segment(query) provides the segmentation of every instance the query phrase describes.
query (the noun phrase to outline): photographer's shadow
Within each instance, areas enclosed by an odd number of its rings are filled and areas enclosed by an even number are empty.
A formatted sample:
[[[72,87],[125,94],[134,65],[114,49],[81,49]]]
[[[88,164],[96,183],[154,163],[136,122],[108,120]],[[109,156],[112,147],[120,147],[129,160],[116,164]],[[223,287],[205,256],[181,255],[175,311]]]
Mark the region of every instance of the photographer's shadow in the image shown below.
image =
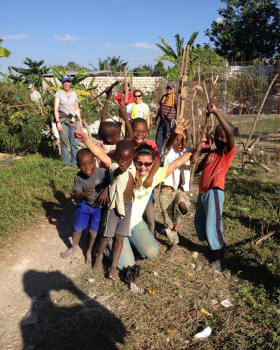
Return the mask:
[[[22,333],[23,343],[23,349],[92,349],[97,350],[110,349],[114,350],[119,348],[117,343],[123,344],[126,331],[122,322],[113,314],[93,299],[90,298],[75,286],[75,284],[64,275],[58,271],[50,272],[42,272],[31,270],[24,274],[23,279],[24,289],[26,293],[32,300],[32,305],[29,313],[22,321],[20,325]],[[50,292],[53,291],[65,290],[71,292],[66,295],[66,292],[57,300],[52,300]],[[54,302],[60,302],[67,299],[67,306],[57,306]],[[75,304],[73,302],[73,295],[77,300]]]
[[[69,250],[72,246],[70,239],[73,233],[73,226],[75,218],[75,213],[76,205],[73,196],[66,197],[64,193],[56,189],[56,187],[53,181],[50,181],[50,186],[56,199],[58,203],[45,201],[42,201],[42,206],[44,209],[48,220],[51,225],[55,225],[59,236]]]

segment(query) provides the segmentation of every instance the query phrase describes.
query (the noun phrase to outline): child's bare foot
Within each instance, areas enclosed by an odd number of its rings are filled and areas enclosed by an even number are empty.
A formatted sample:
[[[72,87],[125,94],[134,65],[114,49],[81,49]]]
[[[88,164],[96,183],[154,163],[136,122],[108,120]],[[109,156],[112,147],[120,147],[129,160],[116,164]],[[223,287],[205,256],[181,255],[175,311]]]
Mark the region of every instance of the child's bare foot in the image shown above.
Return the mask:
[[[73,247],[69,249],[64,252],[63,251],[60,255],[60,257],[64,259],[69,257],[70,256],[76,251],[77,247],[78,246],[73,246]]]
[[[177,247],[177,246],[178,245],[174,244],[170,247],[171,248],[166,251],[167,254],[172,254],[175,250],[176,252]]]
[[[94,264],[93,268],[93,272],[97,272],[100,271],[100,270],[102,266],[103,253],[102,255],[98,254],[96,258],[95,264]]]
[[[109,276],[108,274],[109,279],[112,279],[110,280],[115,281],[117,271],[117,267],[116,267],[112,265],[109,271]]]
[[[89,266],[92,262],[92,256],[91,251],[87,251],[86,256],[86,264],[89,264]]]

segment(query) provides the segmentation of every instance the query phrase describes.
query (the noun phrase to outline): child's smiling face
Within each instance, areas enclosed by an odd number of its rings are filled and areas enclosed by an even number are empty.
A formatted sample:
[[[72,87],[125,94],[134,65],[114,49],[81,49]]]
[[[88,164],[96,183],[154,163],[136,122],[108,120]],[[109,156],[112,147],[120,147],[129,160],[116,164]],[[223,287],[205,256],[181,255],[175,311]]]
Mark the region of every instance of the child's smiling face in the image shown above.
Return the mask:
[[[90,153],[84,154],[79,156],[77,160],[79,169],[87,176],[89,177],[92,175],[93,175],[95,168],[95,159],[93,155],[89,152]]]
[[[148,135],[148,130],[146,124],[141,122],[142,123],[138,122],[133,125],[134,139],[135,142],[137,146],[141,145],[141,144],[145,143],[146,140]]]
[[[177,135],[174,140],[173,143],[173,148],[176,153],[180,153],[184,148],[186,144],[186,139],[181,135]]]

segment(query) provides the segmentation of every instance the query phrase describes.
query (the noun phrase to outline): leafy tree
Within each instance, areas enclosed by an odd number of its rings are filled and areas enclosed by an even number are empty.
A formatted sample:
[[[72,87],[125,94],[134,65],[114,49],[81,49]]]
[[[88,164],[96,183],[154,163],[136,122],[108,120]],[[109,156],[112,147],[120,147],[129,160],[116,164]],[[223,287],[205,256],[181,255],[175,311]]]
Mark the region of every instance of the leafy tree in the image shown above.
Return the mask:
[[[10,69],[15,71],[18,75],[12,74],[14,73],[9,74],[9,78],[13,80],[15,82],[19,82],[23,81],[28,84],[30,83],[34,84],[37,88],[41,88],[42,84],[42,79],[40,75],[48,73],[49,69],[47,66],[43,66],[44,62],[44,60],[39,61],[31,60],[31,59],[27,57],[25,61],[23,63],[29,68],[23,68],[11,66]]]
[[[198,70],[198,66],[200,67],[200,71],[202,74],[209,73],[214,73],[216,69],[219,71],[219,67],[223,64],[224,60],[221,56],[216,53],[215,50],[210,47],[209,44],[205,44],[202,46],[198,44],[198,45],[191,50],[190,55],[189,63],[190,69],[190,77],[191,79]]]
[[[6,58],[10,56],[11,52],[12,51],[10,51],[5,48],[1,46],[1,44],[3,41],[4,40],[0,39],[0,57],[6,57]]]
[[[73,61],[69,61],[66,66],[60,65],[55,65],[53,66],[56,70],[61,71],[63,67],[67,71],[81,71],[79,70],[84,69],[88,70],[88,67],[86,67],[82,66],[77,63]]]
[[[153,76],[165,77],[167,75],[167,71],[164,67],[164,65],[162,61],[158,61],[156,65],[154,67]]]
[[[145,65],[137,67],[132,70],[133,74],[134,75],[138,77],[140,77],[151,76],[153,72],[153,67],[148,65]]]
[[[120,60],[120,56],[118,57],[115,56],[111,57],[108,56],[107,58],[103,60],[99,58],[98,59],[98,69],[101,70],[110,70],[114,72],[123,72],[126,67],[127,69],[127,66],[128,62],[124,62],[121,58]],[[93,68],[94,70],[98,70],[91,64],[90,64]]]
[[[221,17],[216,21],[212,21],[211,28],[206,30],[206,34],[214,44],[218,54],[229,59],[234,58],[239,59],[243,58],[250,60],[262,56],[269,58],[279,54],[280,40],[280,9],[278,0],[221,0],[221,2],[226,4],[226,8],[222,8],[217,11]]]

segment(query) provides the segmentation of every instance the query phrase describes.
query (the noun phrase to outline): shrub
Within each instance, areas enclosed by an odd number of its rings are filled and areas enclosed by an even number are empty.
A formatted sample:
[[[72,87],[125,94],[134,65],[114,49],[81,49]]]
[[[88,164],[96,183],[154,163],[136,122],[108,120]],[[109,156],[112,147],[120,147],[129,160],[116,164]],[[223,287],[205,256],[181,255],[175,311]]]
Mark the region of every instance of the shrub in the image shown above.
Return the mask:
[[[0,131],[0,150],[3,152],[11,152],[22,153],[20,152],[34,153],[38,150],[42,136],[42,131],[46,123],[46,118],[40,112],[38,106],[30,101],[28,89],[20,84],[8,85],[0,82],[0,122],[1,126]]]

